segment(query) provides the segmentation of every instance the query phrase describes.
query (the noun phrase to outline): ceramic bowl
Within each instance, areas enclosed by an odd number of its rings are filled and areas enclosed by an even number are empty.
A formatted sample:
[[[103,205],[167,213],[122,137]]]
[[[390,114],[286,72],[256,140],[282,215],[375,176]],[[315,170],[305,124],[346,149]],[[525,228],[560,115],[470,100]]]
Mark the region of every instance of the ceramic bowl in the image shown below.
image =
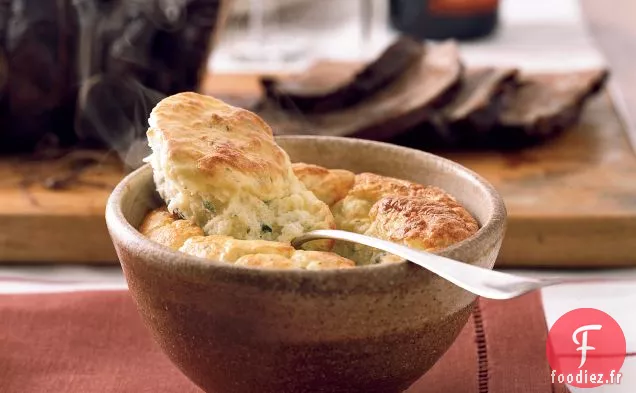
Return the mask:
[[[136,230],[145,214],[158,204],[150,167],[144,166],[126,177],[116,188],[108,201],[106,213],[107,224],[132,296],[145,323],[165,354],[193,382],[207,392],[225,393],[374,392],[402,392],[433,366],[454,341],[469,317],[475,296],[409,262],[361,267],[348,270],[310,271],[250,269],[182,254],[150,241]],[[293,162],[299,161],[359,172],[368,171],[441,187],[456,197],[479,221],[481,229],[472,237],[439,253],[484,268],[492,268],[501,245],[505,227],[506,210],[500,196],[484,179],[458,164],[430,154],[393,145],[357,139],[309,136],[279,137],[278,142],[289,154]]]

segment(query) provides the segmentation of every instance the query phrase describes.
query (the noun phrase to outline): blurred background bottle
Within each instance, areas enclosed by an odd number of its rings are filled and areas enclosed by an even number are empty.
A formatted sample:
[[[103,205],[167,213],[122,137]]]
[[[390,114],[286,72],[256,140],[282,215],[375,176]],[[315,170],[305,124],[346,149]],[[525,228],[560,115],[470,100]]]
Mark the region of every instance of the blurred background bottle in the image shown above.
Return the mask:
[[[499,20],[499,0],[390,0],[390,20],[393,27],[402,32],[421,39],[441,40],[446,39],[469,40],[486,37],[496,30]]]

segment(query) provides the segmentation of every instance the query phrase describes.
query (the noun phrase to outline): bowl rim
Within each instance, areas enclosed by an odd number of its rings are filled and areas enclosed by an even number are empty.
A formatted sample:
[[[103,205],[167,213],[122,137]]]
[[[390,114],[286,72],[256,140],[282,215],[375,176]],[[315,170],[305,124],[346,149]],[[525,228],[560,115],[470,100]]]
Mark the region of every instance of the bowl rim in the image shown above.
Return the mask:
[[[125,242],[129,249],[145,254],[145,258],[161,264],[168,268],[170,264],[178,271],[183,271],[184,265],[191,274],[210,270],[249,276],[282,276],[306,279],[314,277],[323,279],[335,275],[341,276],[373,273],[382,274],[397,271],[410,263],[406,261],[393,263],[358,266],[352,269],[335,269],[315,270],[245,267],[214,260],[189,255],[152,241],[141,234],[124,216],[121,204],[124,194],[130,191],[130,184],[133,180],[151,170],[150,165],[146,164],[127,175],[120,181],[110,194],[106,205],[105,216],[107,226],[113,242]],[[386,149],[409,150],[424,156],[436,165],[450,167],[467,182],[471,182],[483,189],[492,208],[489,218],[474,235],[435,253],[447,256],[461,249],[473,249],[486,242],[499,231],[504,232],[506,225],[507,212],[505,204],[501,196],[487,180],[475,172],[452,160],[427,152],[384,142],[347,137],[308,135],[294,135],[292,136],[276,136],[276,140],[313,140],[320,139],[337,143],[352,144],[359,148],[373,145]]]

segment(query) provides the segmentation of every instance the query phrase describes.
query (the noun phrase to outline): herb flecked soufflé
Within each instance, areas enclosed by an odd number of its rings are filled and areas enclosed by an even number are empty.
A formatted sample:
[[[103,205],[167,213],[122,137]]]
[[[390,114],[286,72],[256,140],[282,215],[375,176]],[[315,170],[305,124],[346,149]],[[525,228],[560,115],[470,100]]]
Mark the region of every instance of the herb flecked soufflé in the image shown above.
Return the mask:
[[[306,163],[292,163],[287,154],[274,140],[272,129],[257,115],[249,111],[228,105],[212,97],[195,93],[181,93],[163,99],[152,111],[147,134],[152,153],[146,160],[151,163],[156,189],[166,204],[148,213],[139,229],[145,236],[172,249],[196,256],[248,267],[321,270],[353,268],[360,265],[401,261],[399,257],[364,246],[323,240],[306,243],[303,250],[296,250],[289,244],[292,239],[304,233],[319,229],[339,229],[365,234],[428,251],[440,250],[471,236],[478,230],[478,224],[471,214],[450,195],[441,189],[370,173],[355,173],[341,169],[330,169]]]

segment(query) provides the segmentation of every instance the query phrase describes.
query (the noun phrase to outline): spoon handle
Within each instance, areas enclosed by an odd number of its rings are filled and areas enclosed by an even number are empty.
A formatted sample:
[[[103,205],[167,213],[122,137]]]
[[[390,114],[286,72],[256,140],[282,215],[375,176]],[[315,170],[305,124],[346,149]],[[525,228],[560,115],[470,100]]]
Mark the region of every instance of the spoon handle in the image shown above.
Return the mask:
[[[457,261],[438,255],[414,249],[388,241],[356,233],[338,230],[315,230],[293,240],[292,245],[297,247],[308,241],[326,238],[354,242],[385,251],[403,258],[424,268],[468,291],[485,298],[494,299],[510,299],[547,285],[554,285],[554,280],[542,280],[524,277],[496,271]]]

